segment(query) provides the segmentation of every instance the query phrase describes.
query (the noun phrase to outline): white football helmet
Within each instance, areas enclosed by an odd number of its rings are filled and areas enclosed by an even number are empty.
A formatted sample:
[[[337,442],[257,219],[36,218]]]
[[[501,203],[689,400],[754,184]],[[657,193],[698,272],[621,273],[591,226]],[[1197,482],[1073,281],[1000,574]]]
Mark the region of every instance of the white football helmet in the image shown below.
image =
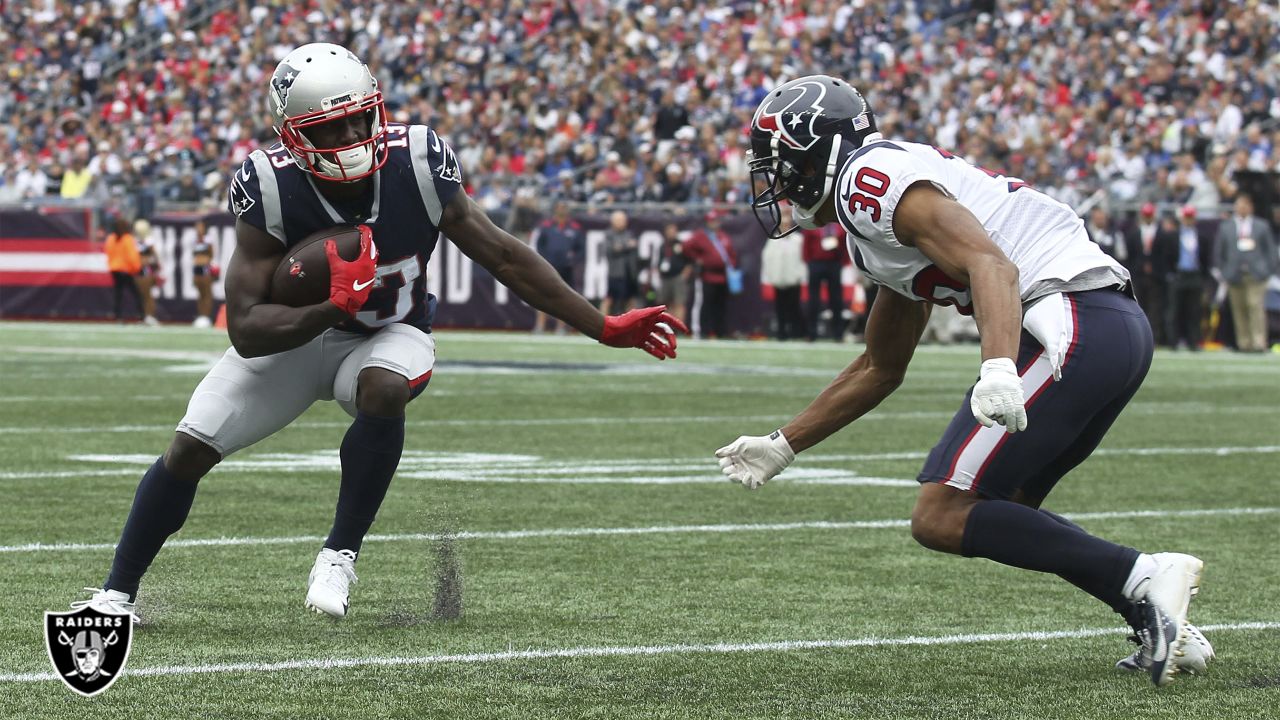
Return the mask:
[[[387,159],[388,149],[384,141],[386,112],[382,94],[368,67],[346,48],[331,43],[312,43],[295,48],[277,66],[271,79],[268,105],[273,117],[275,130],[299,167],[321,179],[344,182],[368,177],[384,165]],[[334,147],[317,147],[308,136],[307,130],[326,123],[344,121],[356,114],[364,114],[368,122],[368,137],[358,142]]]

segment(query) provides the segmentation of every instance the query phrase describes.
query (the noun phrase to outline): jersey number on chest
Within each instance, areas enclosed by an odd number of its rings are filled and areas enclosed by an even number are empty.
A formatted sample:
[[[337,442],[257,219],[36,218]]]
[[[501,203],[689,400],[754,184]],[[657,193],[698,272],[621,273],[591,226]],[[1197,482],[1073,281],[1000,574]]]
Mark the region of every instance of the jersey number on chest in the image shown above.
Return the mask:
[[[873,223],[879,221],[881,216],[881,206],[878,198],[882,198],[888,190],[890,183],[890,179],[886,174],[869,167],[861,167],[854,177],[854,186],[861,191],[850,194],[847,199],[851,213],[862,211],[867,213]]]
[[[379,308],[372,310],[362,310],[356,314],[355,319],[362,324],[371,328],[381,327],[404,319],[413,307],[413,288],[415,281],[421,276],[421,268],[417,256],[410,256],[394,263],[378,266],[376,272],[378,284],[366,306]],[[402,280],[399,289],[392,289],[388,280],[397,276]],[[396,292],[393,305],[388,312],[386,295]]]

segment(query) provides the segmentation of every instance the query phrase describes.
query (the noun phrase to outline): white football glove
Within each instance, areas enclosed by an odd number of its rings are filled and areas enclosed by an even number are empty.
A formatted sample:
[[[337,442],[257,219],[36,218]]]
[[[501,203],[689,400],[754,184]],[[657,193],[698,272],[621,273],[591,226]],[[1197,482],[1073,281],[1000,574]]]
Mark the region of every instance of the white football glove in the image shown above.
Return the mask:
[[[1068,340],[1068,332],[1070,313],[1062,293],[1055,293],[1038,300],[1024,315],[1022,327],[1040,342],[1051,365],[1055,382],[1061,380],[1063,367],[1070,344]]]
[[[788,467],[795,457],[794,453],[786,439],[779,429],[768,436],[742,436],[730,444],[717,450],[715,454],[719,461],[721,470],[730,481],[740,483],[748,489],[757,489]]]
[[[1027,426],[1027,418],[1024,405],[1023,386],[1013,360],[1008,358],[998,358],[982,362],[979,381],[974,386],[971,398],[971,410],[978,421],[987,428],[998,422],[1010,433],[1025,430]]]

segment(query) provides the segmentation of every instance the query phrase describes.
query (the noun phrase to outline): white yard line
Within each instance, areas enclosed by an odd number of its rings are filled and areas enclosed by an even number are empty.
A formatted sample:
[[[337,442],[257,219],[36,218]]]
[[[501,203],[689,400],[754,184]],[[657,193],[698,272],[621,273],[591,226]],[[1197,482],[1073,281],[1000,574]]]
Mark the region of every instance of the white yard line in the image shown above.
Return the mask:
[[[628,485],[722,484],[728,480],[711,468],[704,473],[695,475],[660,475],[652,474],[630,475],[583,475],[575,474],[546,477],[531,473],[511,474],[510,470],[497,471],[455,472],[447,470],[411,471],[396,476],[431,481],[507,483],[512,484],[585,484]],[[779,481],[791,484],[917,488],[920,483],[910,479],[858,476],[847,472],[793,469]]]
[[[1223,456],[1243,454],[1269,454],[1280,453],[1280,445],[1264,445],[1262,446],[1229,446],[1183,447],[1113,448],[1099,448],[1091,454],[1101,456],[1123,456],[1127,455],[1146,456],[1159,456],[1202,455]],[[822,454],[804,455],[806,459],[825,462],[836,461],[855,461],[922,459],[927,457],[927,451],[904,451],[902,452],[842,454]]]
[[[81,341],[93,336],[138,338],[142,336],[162,344],[175,336],[218,339],[228,344],[225,332],[180,325],[168,325],[157,328],[99,323],[0,321],[0,330],[24,331],[34,335],[38,333],[56,341],[61,339]],[[807,344],[778,342],[769,340],[698,340],[681,336],[681,348],[698,352],[719,349],[732,350],[736,353],[753,352],[793,354],[798,356],[833,355],[850,358],[864,350],[862,343],[825,343]],[[435,332],[440,342],[448,343],[510,346],[519,345],[583,348],[595,348],[597,344],[587,338],[578,336],[534,336],[527,333],[508,331],[475,331],[442,329]],[[1229,352],[1189,353],[1161,349],[1156,350],[1157,365],[1168,362],[1210,366],[1220,366],[1224,364],[1263,365],[1270,363],[1270,358]],[[968,356],[977,361],[980,353],[976,344],[941,345],[925,344],[915,350],[916,355]]]
[[[152,348],[137,348],[115,347],[89,348],[78,346],[32,346],[20,345],[7,348],[8,352],[19,354],[36,355],[62,355],[76,357],[92,356],[97,359],[139,359],[162,360],[206,360],[214,363],[225,351],[176,350]]]
[[[538,538],[570,538],[704,533],[777,532],[800,530],[859,530],[909,527],[909,519],[891,519],[856,521],[808,521],[784,523],[678,525],[657,526],[594,528],[560,528],[496,531],[463,531],[453,534],[454,538],[466,540],[516,540]],[[1280,514],[1280,507],[1257,507],[1253,508],[1212,508],[1181,510],[1146,510],[1071,513],[1066,516],[1075,521],[1153,518],[1182,518],[1273,515]],[[168,548],[281,545],[310,543],[323,540],[323,536],[233,537],[189,539],[178,538],[165,543]],[[21,545],[0,546],[0,553],[22,553],[59,551],[114,550],[114,543],[29,543]],[[372,534],[366,537],[365,542],[429,541],[441,538],[439,533],[404,533],[400,534]]]
[[[1109,627],[1068,630],[962,634],[935,636],[865,637],[846,639],[770,641],[762,642],[577,647],[572,648],[513,650],[487,653],[411,656],[372,656],[348,658],[319,658],[269,662],[251,662],[126,668],[125,675],[133,677],[175,676],[222,673],[273,672],[296,670],[334,670],[350,668],[499,663],[520,660],[567,659],[695,654],[729,654],[874,648],[947,646],[1010,642],[1041,642],[1119,635],[1130,631],[1126,628]],[[1199,626],[1202,631],[1215,632],[1280,629],[1280,622],[1250,621]],[[52,672],[31,673],[0,673],[0,683],[30,683],[57,680]]]
[[[80,404],[78,403],[102,401],[114,403],[119,403],[123,401],[169,401],[177,403],[185,403],[189,395],[185,394],[161,395],[121,395],[38,396],[10,396],[0,397],[0,403],[42,403],[46,404],[57,403]]]
[[[662,463],[641,463],[634,459],[554,461],[532,456],[465,453],[433,453],[409,450],[404,453],[399,474],[404,478],[449,481],[553,483],[675,484],[721,481],[712,458],[674,458]],[[809,454],[802,465],[792,469],[780,479],[800,484],[865,485],[912,487],[914,483],[908,478],[863,477],[845,468],[814,467],[818,465],[875,461],[917,460],[928,456],[924,450],[877,453]],[[341,465],[335,450],[305,453],[237,455],[217,467],[219,473],[281,473],[336,472]],[[63,470],[0,471],[0,481],[126,476],[140,474],[156,457],[150,454],[93,454],[72,456],[67,459],[85,462],[124,464],[130,467]],[[1150,457],[1200,455],[1213,457],[1280,453],[1280,445],[1244,446],[1101,448],[1093,453],[1099,456],[1141,456]],[[699,474],[665,475],[661,473],[692,471]],[[141,428],[135,425],[129,432],[138,432]]]

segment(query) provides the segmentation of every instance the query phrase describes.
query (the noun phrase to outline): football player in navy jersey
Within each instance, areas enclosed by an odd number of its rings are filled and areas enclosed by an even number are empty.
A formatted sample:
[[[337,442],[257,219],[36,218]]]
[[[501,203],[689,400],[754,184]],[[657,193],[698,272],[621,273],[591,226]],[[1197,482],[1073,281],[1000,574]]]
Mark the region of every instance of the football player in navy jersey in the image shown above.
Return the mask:
[[[557,272],[534,251],[494,225],[463,189],[461,172],[451,147],[428,126],[387,123],[382,94],[366,65],[342,46],[316,42],[294,49],[279,64],[270,80],[269,105],[280,144],[255,151],[231,177],[228,206],[236,216],[237,247],[226,271],[228,330],[232,345],[196,388],[168,449],[142,477],[104,586],[72,607],[88,605],[112,612],[133,612],[140,580],[167,538],[185,523],[199,480],[227,456],[284,428],[317,400],[335,400],[355,419],[341,442],[341,480],[334,523],[310,573],[305,606],[335,617],[345,617],[357,554],[384,497],[403,451],[405,406],[425,388],[433,370],[435,344],[430,328],[437,300],[425,290],[425,268],[441,233],[529,304],[609,346],[641,348],[660,359],[676,357],[675,331],[689,331],[661,305],[607,318],[565,284]],[[339,225],[359,226],[362,251],[354,261],[343,260],[329,239],[330,298],[312,306],[294,307],[268,302],[272,274],[290,247],[316,231]]]

